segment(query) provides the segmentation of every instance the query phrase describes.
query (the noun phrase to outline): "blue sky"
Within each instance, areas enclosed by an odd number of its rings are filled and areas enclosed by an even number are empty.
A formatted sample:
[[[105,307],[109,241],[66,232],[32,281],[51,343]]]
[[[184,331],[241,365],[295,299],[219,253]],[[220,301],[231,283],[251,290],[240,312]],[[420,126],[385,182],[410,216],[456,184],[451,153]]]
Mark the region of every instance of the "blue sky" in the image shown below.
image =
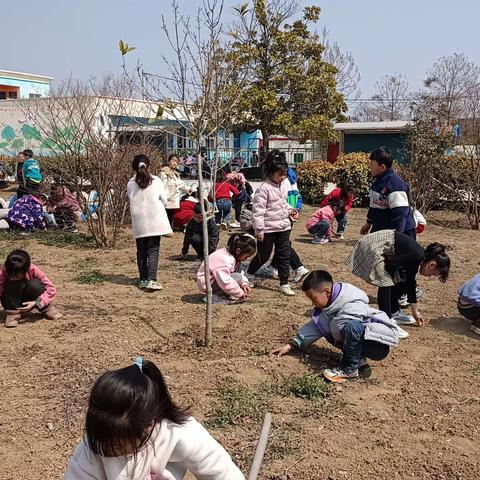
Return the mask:
[[[58,80],[71,74],[75,77],[86,78],[108,72],[120,73],[121,61],[117,46],[120,37],[138,48],[132,60],[139,56],[148,71],[165,73],[165,69],[161,57],[162,52],[169,51],[161,28],[161,14],[170,15],[170,0],[47,0],[21,0],[13,8],[3,9],[2,13],[0,69],[17,70],[53,76]],[[331,36],[344,49],[352,52],[362,75],[361,88],[363,97],[371,95],[376,81],[384,74],[402,73],[408,77],[412,89],[419,88],[427,70],[438,57],[458,52],[464,53],[480,65],[480,49],[476,40],[480,10],[480,1],[476,0],[347,0],[312,0],[303,2],[304,5],[318,4],[323,10],[319,28],[325,26],[330,30]],[[193,13],[202,0],[179,0],[181,9]],[[239,4],[242,0],[226,0],[228,17],[233,5]]]

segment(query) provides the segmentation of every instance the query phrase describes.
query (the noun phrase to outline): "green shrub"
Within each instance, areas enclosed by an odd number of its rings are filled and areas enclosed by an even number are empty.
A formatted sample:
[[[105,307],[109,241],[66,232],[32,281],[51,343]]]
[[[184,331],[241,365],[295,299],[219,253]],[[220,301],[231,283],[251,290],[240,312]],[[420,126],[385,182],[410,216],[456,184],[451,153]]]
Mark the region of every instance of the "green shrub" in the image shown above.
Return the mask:
[[[343,182],[348,181],[354,185],[357,191],[357,198],[354,206],[363,206],[368,205],[368,195],[371,179],[369,156],[367,153],[356,152],[347,154],[341,155],[335,164],[331,164],[325,161],[317,160],[307,161],[299,165],[297,169],[299,189],[306,203],[313,204],[317,204],[321,202],[325,196],[324,191],[328,182],[339,184]]]
[[[285,386],[288,392],[299,398],[311,400],[322,399],[326,398],[330,388],[326,381],[320,376],[312,373],[308,373],[300,377],[291,378],[286,381]]]

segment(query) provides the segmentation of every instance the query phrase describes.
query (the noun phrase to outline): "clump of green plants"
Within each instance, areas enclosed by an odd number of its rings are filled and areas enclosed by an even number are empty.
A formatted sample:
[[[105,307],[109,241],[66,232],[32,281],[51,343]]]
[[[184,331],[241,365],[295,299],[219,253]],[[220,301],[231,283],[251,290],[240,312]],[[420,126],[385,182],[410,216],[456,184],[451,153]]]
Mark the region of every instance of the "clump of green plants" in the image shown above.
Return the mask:
[[[75,277],[74,281],[81,284],[99,284],[104,282],[106,278],[104,274],[97,269],[86,271],[82,272]]]
[[[299,398],[311,400],[325,399],[329,393],[330,387],[328,383],[319,375],[311,373],[307,373],[302,376],[286,379],[284,386],[285,391]]]
[[[254,392],[241,385],[236,384],[220,386],[216,393],[216,399],[214,407],[205,424],[210,428],[217,429],[232,425],[237,425],[241,420],[249,419],[257,421],[261,419],[266,411],[267,407],[267,399],[265,393],[261,390]]]
[[[61,248],[71,248],[72,246],[84,249],[90,249],[97,248],[93,237],[80,233],[76,233],[60,230],[46,230],[35,235],[39,242],[48,246],[53,246]]]

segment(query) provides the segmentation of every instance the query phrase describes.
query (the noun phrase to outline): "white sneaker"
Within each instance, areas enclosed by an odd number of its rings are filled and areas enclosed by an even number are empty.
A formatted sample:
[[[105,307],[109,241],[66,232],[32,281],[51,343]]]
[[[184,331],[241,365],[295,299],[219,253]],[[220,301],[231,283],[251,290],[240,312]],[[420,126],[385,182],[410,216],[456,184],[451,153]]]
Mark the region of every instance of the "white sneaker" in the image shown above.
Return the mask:
[[[409,333],[397,325],[397,329],[399,334],[399,339],[404,339],[409,337]]]
[[[471,331],[478,335],[480,335],[480,327],[474,326],[476,325],[471,325]]]
[[[285,284],[280,286],[280,290],[284,295],[289,296],[294,296],[295,294],[295,293],[289,284]]]
[[[273,267],[269,264],[266,264],[256,273],[269,278],[279,279],[278,278],[278,270]]]
[[[232,228],[240,228],[240,223],[237,221],[235,221],[231,223],[230,226]]]
[[[395,320],[397,324],[404,325],[412,325],[417,324],[415,320],[412,316],[405,314],[401,309],[396,312],[392,314],[392,319],[394,319]]]
[[[292,281],[297,283],[301,281],[309,272],[309,270],[303,266],[300,266],[300,267],[295,270],[294,270],[293,274]]]
[[[401,295],[398,301],[400,307],[407,307],[409,304],[408,299],[406,294],[402,294],[404,295]]]
[[[325,237],[314,237],[314,239],[310,242],[313,244],[319,245],[328,243],[329,241],[329,239]]]

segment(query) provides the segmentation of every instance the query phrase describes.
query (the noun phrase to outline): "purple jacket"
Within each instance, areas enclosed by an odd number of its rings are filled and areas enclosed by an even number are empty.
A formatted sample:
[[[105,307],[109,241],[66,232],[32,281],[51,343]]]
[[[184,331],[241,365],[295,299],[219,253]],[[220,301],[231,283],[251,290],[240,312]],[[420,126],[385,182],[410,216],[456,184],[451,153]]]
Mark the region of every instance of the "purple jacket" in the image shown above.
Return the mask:
[[[255,191],[253,202],[252,213],[252,223],[256,234],[265,233],[279,232],[291,230],[290,213],[292,209],[287,200],[289,188],[285,182],[279,185],[268,179]]]
[[[46,229],[46,224],[43,215],[43,205],[34,195],[25,195],[18,200],[13,206],[8,213],[7,220],[11,228],[17,228],[32,232],[36,229]]]

